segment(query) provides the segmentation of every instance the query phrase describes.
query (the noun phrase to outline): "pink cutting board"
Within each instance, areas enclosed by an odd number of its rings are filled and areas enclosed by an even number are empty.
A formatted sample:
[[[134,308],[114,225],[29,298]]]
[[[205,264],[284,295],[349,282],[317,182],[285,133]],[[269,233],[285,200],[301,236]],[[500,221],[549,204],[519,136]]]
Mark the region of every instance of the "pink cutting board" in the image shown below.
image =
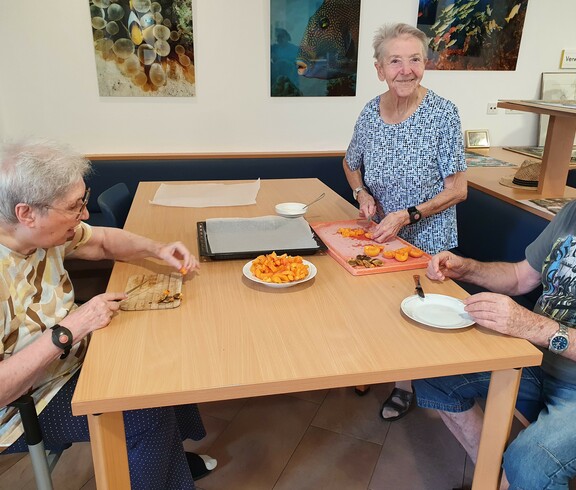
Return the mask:
[[[347,221],[312,223],[310,225],[328,248],[328,253],[349,272],[354,275],[365,275],[405,270],[426,268],[431,256],[425,253],[422,257],[417,258],[409,257],[407,261],[401,262],[391,259],[385,258],[380,254],[377,258],[384,262],[383,266],[372,268],[352,267],[347,261],[352,258],[364,254],[364,246],[370,244],[385,246],[384,250],[393,250],[411,245],[409,243],[397,237],[390,241],[379,244],[364,237],[344,237],[336,231],[341,228],[362,228],[356,220],[347,220]]]

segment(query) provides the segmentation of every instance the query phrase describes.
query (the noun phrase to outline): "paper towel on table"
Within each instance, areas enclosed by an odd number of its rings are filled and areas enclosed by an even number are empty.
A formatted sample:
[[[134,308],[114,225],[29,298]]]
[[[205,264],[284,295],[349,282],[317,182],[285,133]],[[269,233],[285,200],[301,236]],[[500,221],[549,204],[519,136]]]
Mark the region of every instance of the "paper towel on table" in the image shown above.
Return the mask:
[[[257,181],[249,183],[224,184],[218,183],[194,184],[161,184],[156,193],[153,199],[150,203],[163,206],[182,207],[208,207],[231,206],[239,206],[255,204],[257,195],[260,187],[260,178]]]

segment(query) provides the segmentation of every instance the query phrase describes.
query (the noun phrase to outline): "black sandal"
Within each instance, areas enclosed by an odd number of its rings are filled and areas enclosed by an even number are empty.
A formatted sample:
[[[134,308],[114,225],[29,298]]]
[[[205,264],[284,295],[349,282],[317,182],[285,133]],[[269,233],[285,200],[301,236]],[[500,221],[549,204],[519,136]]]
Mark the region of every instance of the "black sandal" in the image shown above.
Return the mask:
[[[189,467],[194,481],[197,481],[211,473],[211,471],[215,468],[217,463],[215,459],[208,457],[207,456],[208,462],[201,456],[195,453],[190,452],[186,452],[185,454],[187,461]]]
[[[398,420],[406,415],[410,410],[413,407],[414,393],[398,388],[394,388],[389,396],[383,404],[380,413],[381,418],[386,421],[390,422]],[[383,413],[385,408],[393,409],[398,412],[398,415],[391,417],[385,417]]]

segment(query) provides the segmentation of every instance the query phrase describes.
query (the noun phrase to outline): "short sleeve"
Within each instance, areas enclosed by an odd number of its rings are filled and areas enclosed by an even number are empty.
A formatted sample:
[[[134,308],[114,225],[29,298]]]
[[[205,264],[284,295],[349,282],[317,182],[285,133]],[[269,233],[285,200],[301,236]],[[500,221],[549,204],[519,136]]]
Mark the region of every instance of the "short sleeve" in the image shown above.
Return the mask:
[[[443,179],[458,172],[463,172],[467,168],[465,159],[464,148],[460,117],[457,108],[453,103],[446,101],[445,115],[446,125],[441,132],[441,137],[439,143],[439,149],[438,156],[440,169],[440,173]]]
[[[91,226],[84,222],[81,222],[79,226],[76,228],[74,237],[69,241],[65,245],[65,256],[72,254],[75,250],[84,245],[88,242],[92,235],[92,230]]]

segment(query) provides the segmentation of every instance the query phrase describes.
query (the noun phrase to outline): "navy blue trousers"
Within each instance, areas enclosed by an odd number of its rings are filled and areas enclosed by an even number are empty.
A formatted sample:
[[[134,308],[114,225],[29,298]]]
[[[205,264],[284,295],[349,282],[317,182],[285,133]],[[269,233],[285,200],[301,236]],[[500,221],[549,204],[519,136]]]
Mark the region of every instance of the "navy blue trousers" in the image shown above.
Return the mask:
[[[181,406],[136,410],[124,412],[124,418],[131,483],[132,489],[145,489],[149,490],[166,489],[194,489],[194,483],[185,456],[182,441],[189,438],[195,440],[202,439],[206,433],[196,404]],[[70,443],[89,441],[88,419],[84,416],[73,416],[71,410],[71,401],[78,377],[79,371],[64,386],[41,413],[39,418],[46,449],[58,449]],[[3,452],[3,454],[28,451],[25,439],[22,435],[18,440]]]

